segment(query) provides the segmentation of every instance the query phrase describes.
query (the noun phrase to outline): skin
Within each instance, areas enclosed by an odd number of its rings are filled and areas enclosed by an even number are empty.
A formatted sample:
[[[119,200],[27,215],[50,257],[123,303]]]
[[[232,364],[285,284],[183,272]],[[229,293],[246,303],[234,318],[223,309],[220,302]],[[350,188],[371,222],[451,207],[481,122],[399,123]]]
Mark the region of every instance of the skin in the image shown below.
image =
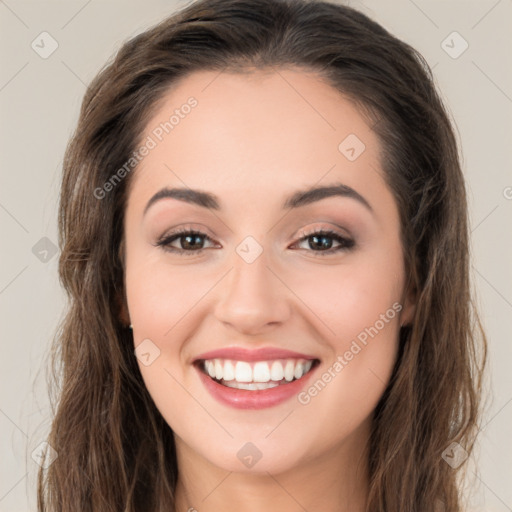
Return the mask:
[[[138,360],[142,376],[155,404],[175,434],[179,472],[176,510],[223,511],[363,511],[368,490],[367,451],[372,414],[389,380],[397,352],[399,327],[411,320],[415,304],[407,292],[397,206],[381,170],[378,138],[353,104],[311,72],[292,68],[241,74],[202,71],[191,74],[170,90],[146,128],[143,139],[193,95],[199,104],[141,161],[132,178],[124,220],[125,252],[126,316],[133,325],[134,347],[147,338],[161,353],[148,367]],[[317,378],[348,350],[358,335],[377,320],[397,302],[403,307],[306,406],[295,397],[276,406],[258,410],[241,410],[219,403],[208,393],[191,361],[202,352],[233,346],[248,348],[276,347],[307,353],[321,360]],[[333,196],[291,211],[282,210],[283,200],[298,189],[336,182],[351,186],[370,203],[372,212],[354,198]],[[217,195],[223,210],[217,211],[169,198],[157,202],[143,215],[144,208],[151,197],[164,186],[200,189]],[[172,254],[155,245],[159,239],[177,227],[195,228],[211,237],[198,240],[203,253]],[[355,241],[354,247],[323,256],[307,234],[315,228],[329,228]],[[357,159],[350,162],[337,148],[349,134],[355,134],[367,146]],[[264,252],[250,265],[235,250],[245,236],[253,236]],[[263,457],[251,468],[244,467],[236,454],[248,441],[257,446]],[[176,249],[187,246],[182,236],[171,243]],[[327,238],[333,248],[340,245],[335,239]]]

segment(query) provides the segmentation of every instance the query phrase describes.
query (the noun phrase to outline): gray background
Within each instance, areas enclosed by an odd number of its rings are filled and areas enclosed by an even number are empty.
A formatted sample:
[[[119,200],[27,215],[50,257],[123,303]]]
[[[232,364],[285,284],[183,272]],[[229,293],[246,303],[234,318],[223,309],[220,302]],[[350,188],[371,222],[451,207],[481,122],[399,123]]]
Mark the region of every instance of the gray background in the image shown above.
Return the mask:
[[[0,47],[2,66],[0,72],[1,156],[0,223],[2,246],[0,273],[0,298],[2,338],[0,364],[0,512],[35,511],[36,464],[30,454],[44,439],[49,427],[49,413],[44,366],[47,350],[66,301],[57,281],[58,254],[51,251],[57,242],[56,211],[63,151],[77,120],[80,103],[87,84],[124,40],[152,25],[186,2],[89,0],[79,1],[34,1],[0,0]],[[448,1],[418,0],[377,1],[349,2],[385,26],[390,31],[419,50],[434,69],[436,80],[456,125],[464,156],[463,165],[468,181],[472,235],[473,283],[490,343],[490,374],[488,387],[493,386],[479,440],[476,463],[470,465],[470,476],[477,465],[480,473],[470,481],[473,494],[471,510],[512,511],[512,444],[510,437],[512,422],[511,322],[512,314],[512,245],[511,241],[512,199],[511,147],[512,137],[512,76],[510,52],[512,45],[512,0]],[[30,46],[39,44],[39,53],[51,49],[49,36],[39,36],[46,30],[58,44],[58,48],[45,59]],[[459,55],[466,40],[469,48]]]

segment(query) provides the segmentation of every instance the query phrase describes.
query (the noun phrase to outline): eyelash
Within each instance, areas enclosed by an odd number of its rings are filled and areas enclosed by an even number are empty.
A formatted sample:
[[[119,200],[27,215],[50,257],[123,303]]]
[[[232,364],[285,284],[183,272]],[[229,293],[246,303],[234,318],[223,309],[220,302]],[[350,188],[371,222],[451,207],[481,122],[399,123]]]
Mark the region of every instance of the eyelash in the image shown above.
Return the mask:
[[[213,241],[208,235],[200,231],[183,228],[175,231],[161,238],[155,245],[162,248],[165,251],[177,254],[184,257],[186,253],[197,255],[203,252],[205,248],[197,250],[188,250],[175,248],[170,246],[172,242],[185,236],[199,236],[204,237],[210,241]],[[332,238],[340,244],[339,246],[325,251],[319,251],[309,250],[321,257],[325,256],[345,250],[349,250],[353,248],[355,244],[354,240],[342,236],[330,229],[318,229],[302,235],[298,242],[301,242],[315,236],[320,236]]]

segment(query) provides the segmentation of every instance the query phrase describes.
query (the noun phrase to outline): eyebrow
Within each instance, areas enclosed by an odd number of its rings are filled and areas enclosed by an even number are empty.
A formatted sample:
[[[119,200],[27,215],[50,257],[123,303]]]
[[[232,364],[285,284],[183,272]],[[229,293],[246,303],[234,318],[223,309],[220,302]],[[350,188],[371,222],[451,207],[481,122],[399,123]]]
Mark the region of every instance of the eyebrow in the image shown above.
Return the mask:
[[[284,201],[282,209],[296,209],[330,197],[337,196],[354,199],[366,207],[369,211],[373,213],[373,209],[367,200],[353,188],[341,183],[336,183],[328,186],[312,187],[303,190],[299,190],[295,192]],[[218,211],[222,209],[220,205],[220,199],[215,195],[208,192],[186,188],[169,188],[165,187],[153,195],[147,203],[143,213],[144,216],[149,208],[158,201],[171,198],[191,204]]]

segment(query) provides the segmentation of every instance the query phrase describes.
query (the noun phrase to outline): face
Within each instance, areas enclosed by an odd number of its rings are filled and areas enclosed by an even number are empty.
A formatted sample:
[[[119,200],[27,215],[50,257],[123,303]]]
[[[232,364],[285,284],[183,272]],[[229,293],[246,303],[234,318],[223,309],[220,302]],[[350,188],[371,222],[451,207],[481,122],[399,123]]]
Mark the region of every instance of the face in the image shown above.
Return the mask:
[[[383,178],[376,135],[354,106],[315,74],[296,69],[242,74],[199,71],[187,77],[169,92],[146,127],[143,140],[148,149],[133,175],[125,215],[125,278],[127,305],[140,371],[155,404],[175,434],[179,459],[189,458],[230,471],[276,473],[344,452],[357,456],[368,439],[372,413],[389,380],[397,352],[399,327],[411,319],[413,308],[405,293],[405,277],[397,205]]]

